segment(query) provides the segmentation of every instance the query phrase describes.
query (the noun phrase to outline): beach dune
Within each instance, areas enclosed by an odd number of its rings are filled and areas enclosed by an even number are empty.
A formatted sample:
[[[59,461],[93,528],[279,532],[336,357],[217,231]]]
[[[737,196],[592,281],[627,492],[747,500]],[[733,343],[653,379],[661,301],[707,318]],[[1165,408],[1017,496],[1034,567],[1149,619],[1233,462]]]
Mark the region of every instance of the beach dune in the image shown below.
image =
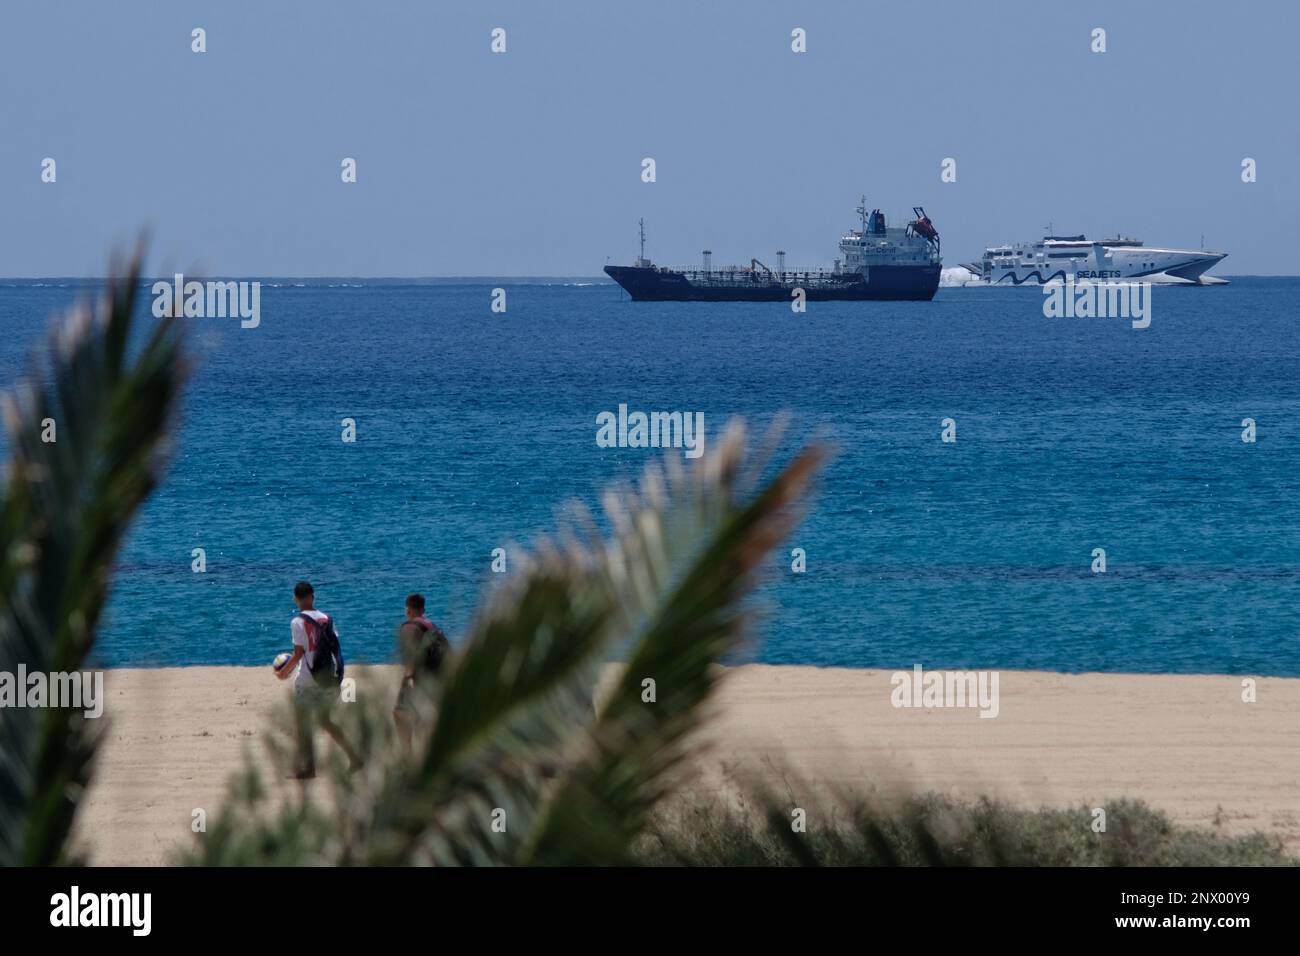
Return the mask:
[[[1176,823],[1234,834],[1259,831],[1281,838],[1293,854],[1300,851],[1300,679],[1260,678],[1254,703],[1242,702],[1242,677],[1000,672],[998,715],[981,719],[978,708],[894,707],[891,671],[747,665],[729,669],[707,735],[709,748],[690,774],[689,789],[720,794],[737,780],[756,774],[773,785],[788,781],[803,789],[849,788],[876,793],[931,790],[962,796],[992,795],[1028,806],[1096,805],[1110,798],[1137,798],[1167,812]],[[272,729],[271,714],[289,692],[265,667],[196,667],[109,670],[105,679],[108,731],[94,784],[79,814],[75,840],[95,865],[162,865],[194,838],[190,826],[197,808],[213,818],[246,751],[269,772],[262,735]],[[395,685],[394,667],[362,667],[359,682],[378,679],[386,689]]]

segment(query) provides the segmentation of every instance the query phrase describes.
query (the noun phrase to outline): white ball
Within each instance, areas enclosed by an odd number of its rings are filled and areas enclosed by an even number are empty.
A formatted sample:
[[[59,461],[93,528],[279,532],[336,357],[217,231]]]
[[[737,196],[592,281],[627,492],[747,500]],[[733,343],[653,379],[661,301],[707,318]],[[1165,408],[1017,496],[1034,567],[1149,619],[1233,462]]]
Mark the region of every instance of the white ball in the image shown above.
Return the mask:
[[[287,652],[282,652],[274,658],[273,667],[278,672],[291,659],[292,655]]]

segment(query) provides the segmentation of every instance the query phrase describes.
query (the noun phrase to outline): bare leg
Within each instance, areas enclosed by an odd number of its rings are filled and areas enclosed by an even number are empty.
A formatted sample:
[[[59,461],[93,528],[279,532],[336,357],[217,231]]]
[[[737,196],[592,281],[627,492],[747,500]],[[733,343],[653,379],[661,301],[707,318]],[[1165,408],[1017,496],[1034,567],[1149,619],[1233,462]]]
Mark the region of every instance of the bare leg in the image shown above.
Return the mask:
[[[347,741],[341,729],[335,724],[327,714],[322,712],[320,716],[321,726],[340,747],[349,759],[350,769],[355,770],[360,768],[363,764],[363,760],[356,752]]]
[[[396,729],[405,751],[409,754],[412,749],[413,730],[409,716],[403,709],[395,708],[393,714]]]
[[[294,776],[304,779],[315,776],[313,738],[313,721],[309,706],[303,701],[295,700],[294,705],[296,745],[296,758]]]

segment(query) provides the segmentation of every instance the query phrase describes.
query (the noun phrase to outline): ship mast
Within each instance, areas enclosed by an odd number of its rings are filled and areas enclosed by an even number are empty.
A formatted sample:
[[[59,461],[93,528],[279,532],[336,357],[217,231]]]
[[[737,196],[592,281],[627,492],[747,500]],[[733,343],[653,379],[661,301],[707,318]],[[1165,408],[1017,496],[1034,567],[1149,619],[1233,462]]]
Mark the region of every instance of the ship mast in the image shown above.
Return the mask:
[[[857,210],[860,214],[862,226],[862,235],[865,236],[866,234],[867,214],[866,199],[865,195],[861,195],[861,203]]]
[[[645,231],[644,230],[644,220],[642,217],[639,221],[640,251],[640,258],[644,260]]]

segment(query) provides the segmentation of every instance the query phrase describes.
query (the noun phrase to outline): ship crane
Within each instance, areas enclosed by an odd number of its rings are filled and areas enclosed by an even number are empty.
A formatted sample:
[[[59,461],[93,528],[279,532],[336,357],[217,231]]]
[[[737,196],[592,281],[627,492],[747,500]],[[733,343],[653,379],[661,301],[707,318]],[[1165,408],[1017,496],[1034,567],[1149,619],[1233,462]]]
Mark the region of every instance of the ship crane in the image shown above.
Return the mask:
[[[916,234],[934,245],[936,252],[941,252],[939,234],[931,221],[926,215],[922,206],[912,207],[917,218],[908,225],[909,232]]]

